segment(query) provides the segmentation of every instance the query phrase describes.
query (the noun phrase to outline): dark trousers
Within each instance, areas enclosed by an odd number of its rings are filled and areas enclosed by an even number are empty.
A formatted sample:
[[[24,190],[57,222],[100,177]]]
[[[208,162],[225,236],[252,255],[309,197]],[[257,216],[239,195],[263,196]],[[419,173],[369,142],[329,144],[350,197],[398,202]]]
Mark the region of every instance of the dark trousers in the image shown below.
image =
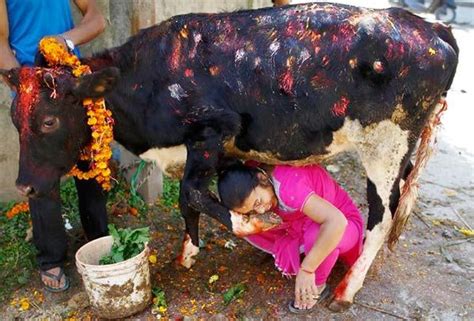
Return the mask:
[[[38,265],[41,270],[48,270],[58,266],[62,267],[66,258],[67,248],[67,238],[61,211],[61,203],[59,195],[59,187],[56,187],[48,197],[30,198],[29,203],[33,229],[33,241],[38,251],[37,258]],[[82,180],[74,179],[78,193],[80,218],[86,236],[89,241],[108,234],[107,229],[107,220],[106,205],[107,195],[102,190],[99,184],[94,180]]]

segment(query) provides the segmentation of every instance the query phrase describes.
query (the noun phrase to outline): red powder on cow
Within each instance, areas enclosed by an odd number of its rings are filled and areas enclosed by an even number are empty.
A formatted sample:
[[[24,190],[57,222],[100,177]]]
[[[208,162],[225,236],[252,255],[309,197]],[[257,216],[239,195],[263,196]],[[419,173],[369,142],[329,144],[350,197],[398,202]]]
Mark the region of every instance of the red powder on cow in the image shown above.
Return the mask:
[[[215,76],[219,74],[220,72],[220,68],[217,66],[213,66],[209,68],[209,70],[212,76]]]
[[[378,61],[374,61],[373,66],[374,71],[377,73],[382,73],[384,71],[384,67],[382,63],[383,62],[376,60]]]
[[[188,68],[189,69],[186,69],[184,73],[185,77],[189,78],[194,76],[194,74],[193,70]]]
[[[279,81],[279,86],[282,91],[289,95],[294,95],[293,90],[294,82],[294,78],[290,70],[288,69],[280,76]]]
[[[301,22],[295,21],[289,21],[287,26],[285,30],[285,35],[290,37],[295,36],[298,32],[303,31],[304,31],[304,26]]]
[[[19,76],[20,86],[18,92],[18,102],[17,106],[18,110],[18,114],[21,115],[20,124],[22,129],[20,133],[25,134],[29,131],[29,120],[31,116],[33,109],[39,98],[39,93],[40,85],[34,68],[21,68]]]
[[[328,65],[329,64],[329,60],[330,60],[328,55],[325,55],[322,59],[322,66],[324,67]]]
[[[410,68],[409,66],[405,66],[400,70],[399,75],[399,77],[403,78],[403,77],[407,76],[408,72]]]
[[[319,71],[321,72],[317,72],[312,78],[311,81],[311,85],[316,89],[322,89],[330,87],[334,85],[334,81],[327,77],[327,75],[325,72]]]
[[[173,46],[171,55],[169,59],[169,63],[171,71],[172,70],[176,70],[179,68],[181,55],[181,42],[177,39],[176,38],[173,42]]]
[[[349,103],[349,99],[347,97],[343,96],[342,96],[339,101],[337,101],[334,105],[332,109],[332,113],[336,116],[344,116],[346,113],[347,108]]]

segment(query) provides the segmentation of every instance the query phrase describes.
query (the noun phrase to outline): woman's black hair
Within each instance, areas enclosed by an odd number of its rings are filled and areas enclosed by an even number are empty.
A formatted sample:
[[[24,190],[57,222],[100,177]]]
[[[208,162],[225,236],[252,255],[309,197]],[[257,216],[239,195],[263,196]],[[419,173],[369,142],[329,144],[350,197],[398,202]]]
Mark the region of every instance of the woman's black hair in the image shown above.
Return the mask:
[[[260,169],[253,167],[249,167],[242,164],[235,164],[221,171],[218,176],[218,191],[222,204],[229,209],[233,209],[242,205],[245,200],[251,193],[254,188],[261,184],[258,174],[262,172]]]

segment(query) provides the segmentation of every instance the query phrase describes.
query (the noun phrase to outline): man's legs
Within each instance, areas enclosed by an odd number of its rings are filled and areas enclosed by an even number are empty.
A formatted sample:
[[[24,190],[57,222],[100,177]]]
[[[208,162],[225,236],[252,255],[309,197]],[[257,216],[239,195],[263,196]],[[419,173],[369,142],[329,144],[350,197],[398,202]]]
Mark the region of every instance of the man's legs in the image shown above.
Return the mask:
[[[61,205],[58,194],[53,197],[29,199],[29,204],[33,229],[33,241],[38,251],[37,260],[40,270],[58,276],[62,267],[66,257],[67,245],[67,237],[64,229],[64,225],[61,213]],[[52,288],[60,288],[64,286],[67,278],[64,275],[59,281],[42,273],[41,277],[44,284]]]
[[[95,179],[86,180],[82,180],[75,178],[75,184],[77,189],[79,201],[79,209],[81,221],[84,231],[88,241],[104,236],[108,235],[107,222],[107,213],[106,208],[107,194],[103,191],[101,186],[97,183]]]

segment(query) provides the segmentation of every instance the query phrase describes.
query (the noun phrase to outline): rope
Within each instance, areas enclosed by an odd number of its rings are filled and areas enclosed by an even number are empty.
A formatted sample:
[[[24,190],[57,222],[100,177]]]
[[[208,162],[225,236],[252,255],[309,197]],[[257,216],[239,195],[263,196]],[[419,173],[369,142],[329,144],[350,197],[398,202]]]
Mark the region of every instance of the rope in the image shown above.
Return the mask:
[[[130,202],[132,206],[135,205],[143,205],[144,202],[141,196],[137,192],[140,187],[148,180],[156,166],[155,162],[148,162],[144,160],[140,160],[131,163],[126,166],[120,168],[126,170],[130,169],[137,165],[137,168],[131,178],[130,183],[130,192],[131,198]],[[143,171],[147,167],[146,173],[141,180],[139,178]]]

